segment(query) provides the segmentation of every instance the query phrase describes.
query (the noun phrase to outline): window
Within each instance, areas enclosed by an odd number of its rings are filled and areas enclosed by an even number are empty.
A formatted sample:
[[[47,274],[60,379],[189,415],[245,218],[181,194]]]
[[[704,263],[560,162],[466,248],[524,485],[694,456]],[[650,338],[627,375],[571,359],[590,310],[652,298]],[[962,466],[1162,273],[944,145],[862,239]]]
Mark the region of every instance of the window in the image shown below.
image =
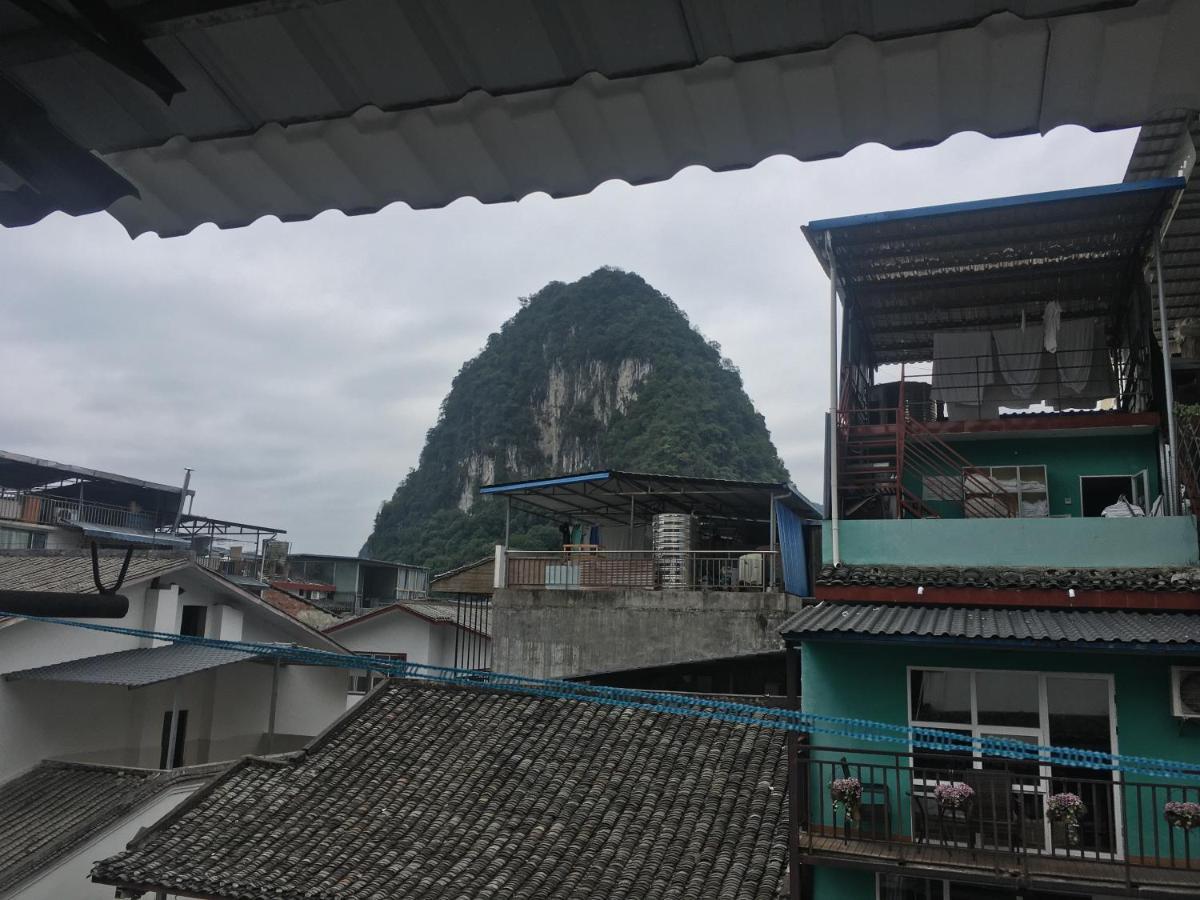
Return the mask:
[[[190,604],[182,606],[180,631],[180,635],[201,637],[205,635],[207,612],[207,606]]]
[[[178,710],[175,722],[175,741],[170,765],[168,765],[168,756],[171,752],[171,733],[172,711],[168,710],[164,712],[162,726],[159,769],[182,767],[184,763],[188,710]]]
[[[972,467],[964,470],[964,514],[968,517],[990,517],[1001,516],[1024,517],[1044,517],[1049,515],[1048,486],[1046,467],[1039,465]]]
[[[374,689],[389,677],[385,674],[375,671],[364,671],[350,675],[348,693],[354,695],[363,695]],[[387,653],[367,651],[366,655],[378,658],[391,659],[401,663],[407,660],[407,653]]]
[[[1068,746],[1108,753],[1115,753],[1112,677],[1104,675],[1026,672],[1018,671],[911,668],[910,673],[910,724],[976,738],[1005,740],[1030,744]],[[1081,850],[1109,854],[1119,847],[1119,800],[1110,776],[1090,770],[1040,764],[1036,761],[984,757],[967,750],[935,752],[913,748],[914,827],[932,839],[954,843],[979,843],[987,831],[970,833],[965,822],[943,822],[931,793],[935,784],[947,781],[966,781],[995,808],[1009,810],[1003,830],[1018,829],[1025,847],[1061,849],[1065,837],[1052,829],[1044,815],[1045,798],[1054,793],[1071,792],[1081,796],[1093,812],[1079,844]]]
[[[42,532],[37,532],[11,528],[0,528],[0,550],[20,549],[44,549],[46,545],[46,534]]]

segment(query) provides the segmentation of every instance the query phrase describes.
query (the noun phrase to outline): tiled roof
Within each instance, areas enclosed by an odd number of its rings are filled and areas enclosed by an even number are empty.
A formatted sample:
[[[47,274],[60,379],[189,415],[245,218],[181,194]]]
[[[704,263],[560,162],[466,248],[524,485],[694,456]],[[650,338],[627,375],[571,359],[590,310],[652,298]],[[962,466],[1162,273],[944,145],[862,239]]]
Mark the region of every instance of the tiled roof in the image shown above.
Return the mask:
[[[32,680],[115,685],[134,687],[149,685],[221,666],[256,658],[254,653],[220,647],[197,646],[184,644],[170,644],[152,648],[140,648],[81,658],[45,666],[8,673],[3,677],[7,680]]]
[[[803,609],[782,626],[781,633],[790,638],[836,634],[867,636],[953,638],[971,640],[1007,640],[1144,645],[1157,644],[1178,645],[1200,653],[1200,613],[1154,613],[1117,610],[1036,610],[972,607],[929,607],[904,604],[885,605],[845,604],[823,602]]]
[[[0,785],[0,893],[40,870],[172,785],[210,777],[226,766],[213,765],[166,771],[132,769],[61,762],[44,762],[28,772]]]
[[[373,609],[358,616],[341,620],[328,626],[324,630],[329,633],[362,623],[385,614],[399,611],[408,612],[433,622],[441,624],[457,624],[457,607],[455,602],[448,601],[424,600],[422,601],[402,601]],[[468,615],[462,627],[490,637],[490,616],[485,612],[479,615]],[[490,612],[491,604],[481,604],[479,610],[485,609]]]
[[[218,898],[426,900],[472,897],[512,900],[586,897],[646,900],[737,900],[778,896],[787,858],[784,741],[778,731],[567,699],[525,696],[480,688],[393,680],[293,762],[281,766],[251,759],[193,797],[186,808],[153,827],[121,854],[96,864],[92,878],[104,883]]]
[[[1189,592],[1200,591],[1200,567],[1180,567],[1103,569],[1087,568],[1028,568],[843,565],[823,567],[817,579],[818,586],[879,587],[947,587],[997,589],[1068,589],[1100,591],[1144,591],[1153,592],[1182,591]]]
[[[58,551],[22,551],[0,551],[0,589],[73,593],[95,593],[90,552],[82,550]],[[188,553],[155,551],[134,551],[124,583],[131,584],[179,570],[191,565]],[[107,586],[112,585],[118,576],[125,555],[124,551],[101,551],[99,555],[101,581]]]

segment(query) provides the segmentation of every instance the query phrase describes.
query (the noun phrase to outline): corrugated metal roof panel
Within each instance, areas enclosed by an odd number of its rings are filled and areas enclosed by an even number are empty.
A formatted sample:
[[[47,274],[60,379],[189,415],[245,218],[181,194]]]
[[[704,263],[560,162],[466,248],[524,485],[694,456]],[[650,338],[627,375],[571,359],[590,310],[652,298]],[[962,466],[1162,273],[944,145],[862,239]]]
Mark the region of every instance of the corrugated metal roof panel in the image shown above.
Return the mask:
[[[854,4],[814,0],[800,9],[780,3],[752,15],[734,4],[625,4],[616,15],[604,4],[429,5],[346,0],[263,16],[205,20],[203,27],[156,31],[149,44],[189,88],[166,108],[151,93],[88,55],[35,55],[7,68],[12,77],[46,106],[56,122],[137,186],[141,198],[123,197],[109,208],[131,233],[181,234],[206,221],[233,228],[272,214],[286,220],[309,218],[328,208],[362,214],[399,201],[416,208],[440,207],[466,195],[486,203],[513,200],[539,190],[556,197],[583,194],[610,178],[639,183],[663,180],[693,163],[717,170],[749,167],[776,153],[808,159],[836,156],[871,140],[895,147],[930,145],[966,129],[995,136],[1047,131],[1066,122],[1097,128],[1135,125],[1170,107],[1200,104],[1194,47],[1200,36],[1200,4],[1179,0],[1143,0],[1124,9],[1093,3],[982,2],[975,4]],[[1037,16],[1085,10],[1049,20]]]
[[[1200,651],[1200,614],[1115,611],[997,609],[977,607],[929,607],[906,605],[861,605],[824,602],[804,609],[783,625],[780,632],[792,640],[841,634],[860,637],[945,638],[967,641],[1031,641],[1144,645],[1159,644],[1178,646]]]
[[[128,650],[77,659],[51,665],[7,673],[4,677],[8,680],[31,680],[140,687],[247,660],[258,658],[258,654],[232,649],[181,644],[171,644],[166,646]]]

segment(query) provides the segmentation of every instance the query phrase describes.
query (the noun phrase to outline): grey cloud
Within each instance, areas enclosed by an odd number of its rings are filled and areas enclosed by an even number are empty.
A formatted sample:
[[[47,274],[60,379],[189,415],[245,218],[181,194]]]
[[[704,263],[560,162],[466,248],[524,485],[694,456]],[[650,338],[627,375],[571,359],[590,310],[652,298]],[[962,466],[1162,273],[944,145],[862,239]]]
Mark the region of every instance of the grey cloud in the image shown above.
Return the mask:
[[[826,406],[827,284],[803,240],[799,226],[809,219],[1120,180],[1134,133],[1095,134],[1062,127],[1046,137],[996,141],[962,134],[935,148],[900,153],[868,145],[841,159],[807,164],[776,157],[747,172],[717,174],[691,167],[667,183],[637,187],[611,182],[585,197],[554,201],[543,195],[496,207],[462,200],[443,210],[416,212],[399,205],[367,218],[324,214],[311,222],[285,225],[270,220],[229,233],[207,226],[184,238],[129,240],[117,224],[101,215],[75,220],[56,215],[35,227],[0,232],[0,349],[8,378],[0,419],[0,447],[170,482],[178,481],[186,464],[196,467],[197,512],[284,526],[299,549],[352,553],[361,545],[379,505],[413,464],[455,372],[517,308],[517,300],[555,279],[570,281],[606,263],[637,271],[674,300],[735,361],[798,485],[813,497],[821,494],[822,416]]]

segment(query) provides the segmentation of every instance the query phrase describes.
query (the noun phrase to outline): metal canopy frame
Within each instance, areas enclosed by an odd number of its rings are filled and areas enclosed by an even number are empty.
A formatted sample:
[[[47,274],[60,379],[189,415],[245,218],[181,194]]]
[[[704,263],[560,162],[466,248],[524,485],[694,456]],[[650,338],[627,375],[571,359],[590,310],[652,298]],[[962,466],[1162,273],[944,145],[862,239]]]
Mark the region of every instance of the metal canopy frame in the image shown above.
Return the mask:
[[[778,499],[806,518],[819,519],[820,510],[790,484],[774,482],[755,482],[627,472],[607,470],[529,481],[490,485],[480,488],[480,494],[506,497],[511,504],[547,518],[577,517],[594,523],[628,527],[633,520],[645,522],[658,513],[692,513],[708,519],[742,522],[770,523],[771,499]]]
[[[932,359],[932,332],[941,329],[975,329],[1017,320],[1023,311],[1037,315],[1045,301],[1056,298],[1064,307],[1064,317],[1107,315],[1130,293],[1151,251],[1158,228],[1186,184],[1176,177],[813,221],[802,229],[827,274],[836,277],[836,287],[848,312],[866,340],[875,365]]]

